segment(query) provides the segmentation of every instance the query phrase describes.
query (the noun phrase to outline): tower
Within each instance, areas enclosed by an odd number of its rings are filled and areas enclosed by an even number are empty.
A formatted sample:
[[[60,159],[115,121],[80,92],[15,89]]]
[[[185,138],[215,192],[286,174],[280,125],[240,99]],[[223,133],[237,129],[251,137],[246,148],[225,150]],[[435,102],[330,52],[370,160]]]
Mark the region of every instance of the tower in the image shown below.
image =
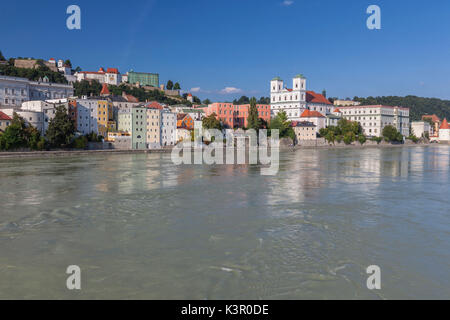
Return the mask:
[[[280,92],[283,88],[283,80],[280,79],[282,78],[277,77],[271,80],[271,93],[278,92]]]

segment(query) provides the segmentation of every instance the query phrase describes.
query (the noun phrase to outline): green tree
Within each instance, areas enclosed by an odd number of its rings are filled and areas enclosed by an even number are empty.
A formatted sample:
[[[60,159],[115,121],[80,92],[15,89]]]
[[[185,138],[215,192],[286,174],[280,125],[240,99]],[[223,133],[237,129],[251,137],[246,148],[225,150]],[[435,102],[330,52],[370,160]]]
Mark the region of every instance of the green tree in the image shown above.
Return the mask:
[[[383,128],[382,135],[386,141],[391,142],[399,142],[403,141],[403,136],[399,133],[395,127],[391,125],[388,125]]]
[[[220,130],[222,129],[222,125],[218,119],[215,113],[214,113],[207,117],[206,117],[202,120],[202,124],[203,128],[208,129],[216,129]]]
[[[1,51],[0,49],[0,61],[6,61],[6,60]]]
[[[173,90],[181,90],[180,84],[177,82],[176,82],[173,88],[175,89]]]
[[[259,118],[258,111],[256,103],[256,97],[255,99],[254,97],[250,99],[250,106],[248,118],[247,120],[248,124],[248,129],[250,129],[259,130],[261,127],[261,122]]]
[[[270,130],[279,130],[279,138],[288,137],[295,139],[295,133],[291,126],[291,122],[288,119],[287,115],[285,111],[281,111],[271,120],[270,125]]]
[[[173,88],[173,82],[170,80],[169,79],[166,85],[166,89],[168,90],[172,90]]]
[[[205,105],[208,105],[212,103],[209,99],[205,99],[205,101],[204,99],[202,103]]]
[[[72,68],[72,64],[70,60],[68,59],[66,60],[65,60],[64,64],[70,67],[71,68]]]
[[[61,147],[68,146],[72,141],[75,132],[74,123],[70,118],[67,112],[67,109],[62,105],[55,107],[56,111],[55,116],[50,122],[46,134],[47,139],[51,147]]]

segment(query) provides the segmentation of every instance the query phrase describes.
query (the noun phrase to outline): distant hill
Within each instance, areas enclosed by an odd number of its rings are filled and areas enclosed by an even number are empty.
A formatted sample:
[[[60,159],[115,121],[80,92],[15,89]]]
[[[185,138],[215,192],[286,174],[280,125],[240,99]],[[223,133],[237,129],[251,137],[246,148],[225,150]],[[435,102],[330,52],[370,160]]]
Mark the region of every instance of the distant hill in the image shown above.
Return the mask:
[[[400,96],[383,96],[379,97],[369,97],[365,98],[355,97],[354,100],[360,102],[364,105],[378,105],[401,106],[410,108],[410,120],[413,121],[421,120],[422,115],[429,114],[435,114],[442,119],[445,118],[450,119],[450,100],[443,100],[435,98],[426,98],[414,96],[398,97]]]

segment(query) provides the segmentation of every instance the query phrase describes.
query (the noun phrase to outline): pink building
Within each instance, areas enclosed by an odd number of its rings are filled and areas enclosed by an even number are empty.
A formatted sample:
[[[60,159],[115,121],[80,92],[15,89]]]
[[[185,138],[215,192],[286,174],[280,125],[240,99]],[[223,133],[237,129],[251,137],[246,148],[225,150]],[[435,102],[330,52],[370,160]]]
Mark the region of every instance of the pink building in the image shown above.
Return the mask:
[[[217,117],[222,123],[226,127],[230,128],[234,128],[238,127],[240,128],[248,126],[248,119],[250,108],[250,104],[244,105],[235,105],[231,103],[221,103],[219,102],[208,105],[208,107],[199,107],[204,111],[207,117],[211,115],[211,114],[215,113]],[[270,121],[270,105],[257,104],[259,118],[265,120],[268,124]]]

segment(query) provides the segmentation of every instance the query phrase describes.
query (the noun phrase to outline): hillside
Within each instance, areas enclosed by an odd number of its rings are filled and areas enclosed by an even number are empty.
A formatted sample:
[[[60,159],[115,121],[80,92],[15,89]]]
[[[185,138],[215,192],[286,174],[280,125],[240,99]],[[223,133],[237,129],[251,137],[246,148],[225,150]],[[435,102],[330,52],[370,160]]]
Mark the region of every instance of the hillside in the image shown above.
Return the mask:
[[[400,96],[383,96],[379,97],[371,97],[363,98],[355,97],[354,100],[360,102],[364,105],[376,105],[380,104],[384,105],[410,107],[410,121],[416,121],[421,119],[422,115],[429,114],[435,114],[442,119],[445,118],[450,119],[450,100],[443,100],[435,98],[426,98],[414,96],[398,97]]]

